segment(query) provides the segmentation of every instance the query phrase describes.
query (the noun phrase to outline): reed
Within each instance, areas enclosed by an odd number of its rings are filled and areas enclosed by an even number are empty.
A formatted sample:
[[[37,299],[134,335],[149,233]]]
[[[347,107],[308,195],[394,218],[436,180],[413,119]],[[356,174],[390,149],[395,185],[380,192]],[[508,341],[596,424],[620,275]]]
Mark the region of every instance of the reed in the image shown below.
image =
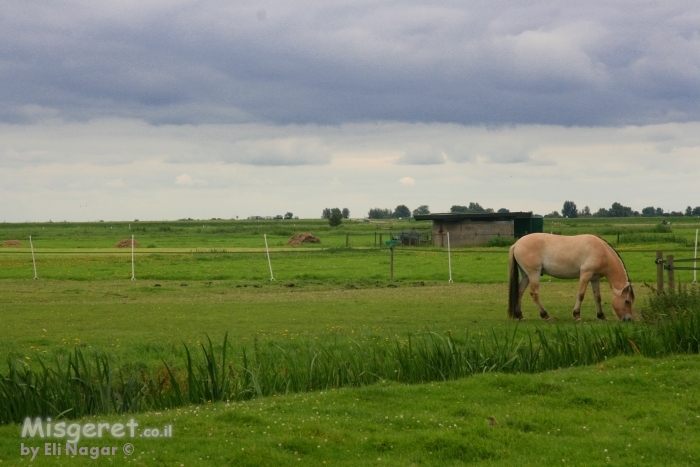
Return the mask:
[[[147,411],[208,402],[238,400],[269,395],[363,386],[387,380],[410,384],[455,379],[486,372],[533,373],[561,368],[596,364],[614,356],[638,354],[649,358],[677,354],[697,354],[700,350],[700,294],[697,288],[680,287],[677,293],[650,298],[650,305],[641,322],[633,324],[559,326],[527,329],[493,330],[487,333],[467,332],[459,337],[449,333],[439,334],[427,330],[402,336],[362,336],[353,338],[340,334],[330,334],[322,339],[291,340],[259,342],[256,338],[252,347],[230,345],[227,333],[218,351],[208,335],[197,351],[184,344],[185,366],[173,368],[164,361],[163,367],[152,372],[140,366],[123,365],[114,367],[109,355],[98,355],[89,360],[77,346],[64,360],[57,357],[49,364],[42,362],[36,370],[16,358],[8,358],[8,372],[0,377],[0,423],[18,423],[28,416],[77,418],[88,415]]]

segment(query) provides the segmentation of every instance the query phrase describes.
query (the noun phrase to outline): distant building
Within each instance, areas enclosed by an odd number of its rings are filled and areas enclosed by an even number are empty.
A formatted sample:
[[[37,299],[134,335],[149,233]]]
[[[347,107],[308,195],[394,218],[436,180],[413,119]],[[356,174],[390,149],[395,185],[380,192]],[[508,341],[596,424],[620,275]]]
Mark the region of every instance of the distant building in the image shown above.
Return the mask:
[[[539,216],[533,216],[532,212],[511,212],[507,213],[440,213],[414,216],[416,221],[433,220],[432,231],[432,243],[437,246],[447,246],[447,233],[449,233],[450,246],[454,247],[467,246],[478,246],[487,243],[490,238],[498,236],[516,239],[533,232],[543,232],[543,218]]]

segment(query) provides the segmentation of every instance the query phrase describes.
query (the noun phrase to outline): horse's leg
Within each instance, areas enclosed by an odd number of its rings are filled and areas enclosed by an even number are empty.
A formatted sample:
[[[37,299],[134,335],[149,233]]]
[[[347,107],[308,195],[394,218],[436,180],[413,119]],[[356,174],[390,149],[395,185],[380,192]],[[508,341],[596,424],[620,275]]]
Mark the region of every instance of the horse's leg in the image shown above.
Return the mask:
[[[579,286],[577,300],[573,312],[573,316],[575,321],[580,321],[580,311],[581,305],[585,295],[585,291],[592,276],[591,274],[583,273],[580,276]]]
[[[530,294],[537,305],[540,311],[540,317],[548,321],[551,319],[542,304],[539,297],[539,282],[540,277],[538,273],[531,278],[530,283]]]
[[[607,319],[603,311],[601,301],[600,283],[599,280],[592,280],[591,285],[593,292],[595,300],[597,313],[597,318],[601,320],[605,320]]]
[[[521,270],[522,277],[519,283],[518,298],[516,309],[516,316],[519,320],[523,321],[525,320],[522,314],[522,307],[521,309],[522,302],[522,298],[527,287],[529,283],[529,277],[525,272]]]

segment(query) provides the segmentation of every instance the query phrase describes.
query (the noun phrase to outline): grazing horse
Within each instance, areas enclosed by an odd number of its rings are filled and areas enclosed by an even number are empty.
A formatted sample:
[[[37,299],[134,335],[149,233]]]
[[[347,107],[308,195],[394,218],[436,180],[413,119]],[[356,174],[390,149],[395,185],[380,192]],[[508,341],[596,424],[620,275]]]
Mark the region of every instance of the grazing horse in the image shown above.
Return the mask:
[[[564,236],[540,233],[534,233],[522,237],[510,248],[509,263],[510,283],[508,316],[522,320],[521,301],[526,287],[530,284],[530,294],[539,308],[541,317],[546,320],[551,320],[539,297],[539,283],[541,275],[547,274],[553,277],[567,279],[579,278],[578,296],[573,312],[574,319],[580,322],[580,309],[587,285],[590,281],[595,299],[598,319],[606,320],[601,304],[600,277],[606,277],[613,292],[611,304],[618,318],[623,321],[632,320],[632,308],[635,296],[624,265],[618,254],[605,240],[593,235]],[[523,272],[523,277],[519,281],[519,271]]]

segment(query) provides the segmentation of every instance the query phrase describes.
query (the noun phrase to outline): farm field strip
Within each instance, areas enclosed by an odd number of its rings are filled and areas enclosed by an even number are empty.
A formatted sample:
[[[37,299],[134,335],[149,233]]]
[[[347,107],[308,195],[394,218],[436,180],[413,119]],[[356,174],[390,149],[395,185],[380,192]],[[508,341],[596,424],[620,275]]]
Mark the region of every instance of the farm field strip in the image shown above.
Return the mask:
[[[696,355],[658,359],[634,357],[615,358],[601,365],[560,370],[528,375],[483,374],[460,380],[407,386],[388,382],[357,389],[344,389],[288,395],[234,403],[217,403],[135,415],[139,428],[173,426],[173,438],[81,439],[78,445],[86,447],[116,445],[119,453],[94,460],[87,456],[44,456],[42,439],[21,439],[18,425],[0,426],[0,460],[9,465],[24,465],[30,462],[19,460],[19,443],[42,447],[42,452],[30,465],[187,465],[215,466],[224,465],[418,465],[437,466],[479,463],[494,466],[527,465],[694,465],[700,456],[697,434],[700,430],[700,401],[694,388],[700,385],[700,360]],[[91,417],[92,422],[127,422],[128,416]],[[128,441],[136,448],[131,456],[124,455],[121,448]]]
[[[609,305],[611,294],[607,284],[601,287],[608,322],[597,321],[590,287],[581,310],[583,325],[574,324],[571,317],[577,282],[542,278],[541,297],[556,325],[543,323],[530,296],[525,295],[522,308],[528,322],[517,324],[506,318],[508,248],[468,248],[452,250],[453,284],[448,284],[447,251],[436,247],[396,247],[393,283],[388,282],[389,251],[373,246],[375,231],[384,235],[417,226],[415,222],[368,223],[350,222],[333,231],[321,220],[290,223],[233,221],[142,223],[107,224],[0,225],[0,240],[38,234],[35,249],[40,280],[34,280],[29,248],[0,248],[0,374],[6,371],[8,358],[37,369],[39,360],[64,359],[77,348],[89,358],[107,355],[116,365],[127,364],[158,371],[166,361],[182,370],[186,346],[195,351],[210,336],[218,353],[225,332],[235,358],[247,349],[304,342],[372,343],[428,331],[440,336],[511,334],[518,339],[544,330],[613,329],[619,325]],[[477,461],[492,465],[572,463],[595,465],[691,464],[700,453],[695,437],[700,427],[700,406],[695,392],[700,359],[693,356],[656,359],[620,357],[598,366],[527,375],[483,375],[457,381],[407,386],[386,382],[363,388],[270,397],[246,402],[192,406],[156,413],[134,414],[144,426],[174,423],[177,440],[138,440],[136,456],[114,458],[115,463],[142,465],[300,464],[375,465],[381,463],[435,465],[457,465]],[[566,234],[597,233],[615,245],[617,228],[621,233],[620,252],[635,287],[638,309],[645,307],[656,281],[655,250],[681,258],[693,256],[686,244],[698,223],[696,219],[673,219],[670,233],[655,220],[547,219],[544,230]],[[18,463],[19,428],[0,425],[0,461]],[[308,230],[323,239],[321,246],[284,247],[290,235]],[[136,281],[131,282],[131,249],[114,249],[114,243],[133,234],[142,246],[136,250]],[[95,461],[81,457],[34,460],[35,465],[81,465]],[[261,234],[269,233],[275,281],[271,281]],[[677,282],[690,283],[691,271],[676,271]],[[621,244],[625,234],[641,242]],[[348,232],[351,248],[344,248]]]

